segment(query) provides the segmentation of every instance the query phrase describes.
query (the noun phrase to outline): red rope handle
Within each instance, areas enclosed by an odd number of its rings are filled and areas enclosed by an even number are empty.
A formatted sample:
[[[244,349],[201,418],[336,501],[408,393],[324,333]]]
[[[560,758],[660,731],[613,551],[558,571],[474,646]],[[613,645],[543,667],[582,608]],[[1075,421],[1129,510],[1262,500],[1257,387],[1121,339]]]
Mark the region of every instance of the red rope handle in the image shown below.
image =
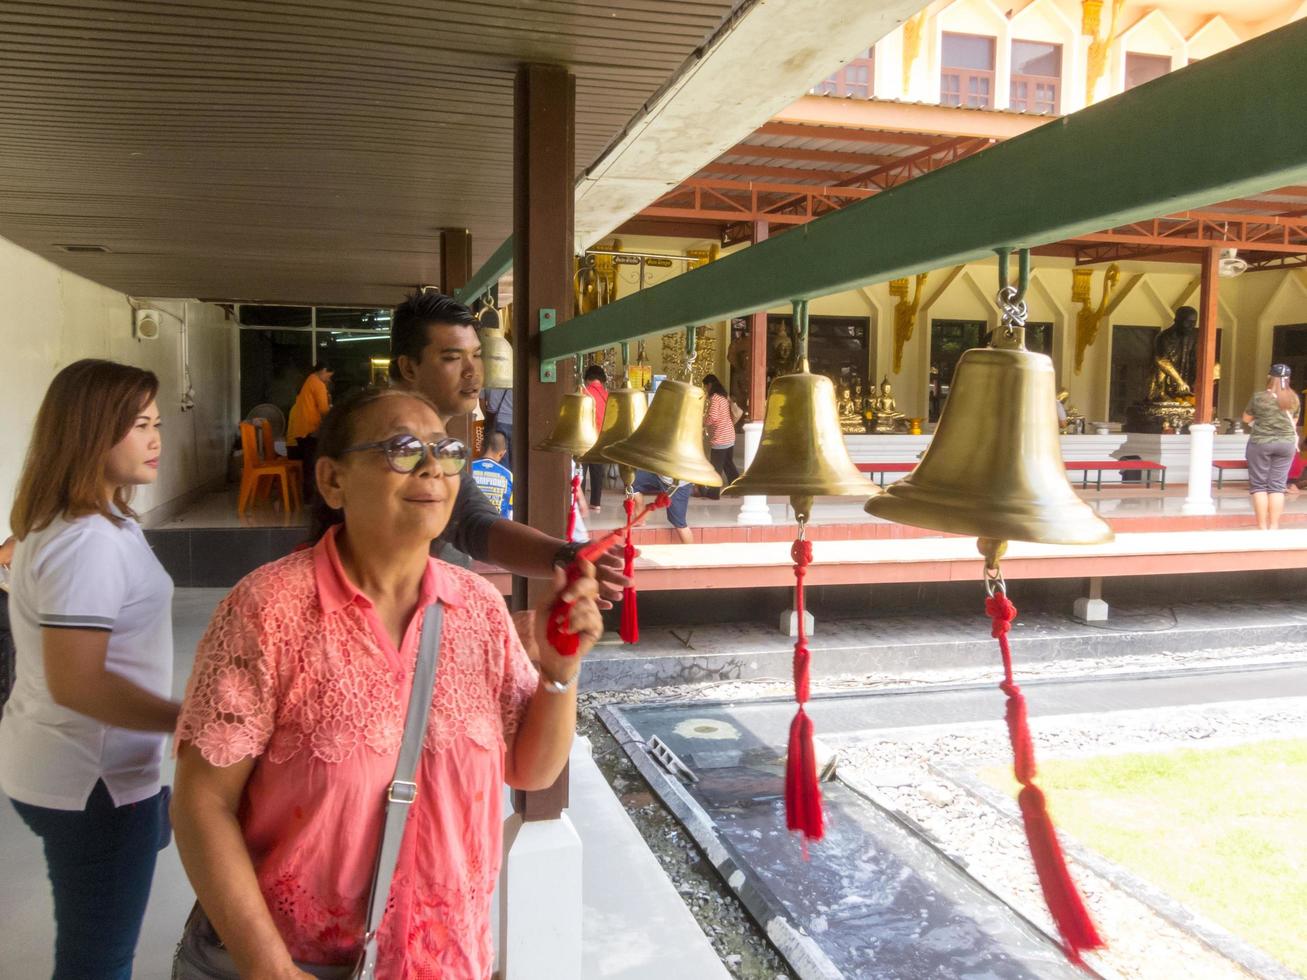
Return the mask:
[[[797,711],[790,728],[785,777],[785,805],[787,829],[802,833],[805,856],[808,842],[821,840],[824,835],[824,817],[813,742],[813,724],[803,705],[810,699],[810,655],[805,620],[804,581],[813,556],[812,543],[803,538],[802,534],[793,544],[791,554],[794,563],[797,630],[793,667]]]
[[[623,574],[633,583],[623,589],[621,618],[619,636],[625,644],[634,644],[639,642],[639,630],[637,592],[634,586],[634,560],[636,550],[632,541],[633,527],[635,519],[635,496],[629,493],[624,502],[626,518]]]
[[[1032,738],[1029,731],[1026,701],[1014,678],[1008,634],[1018,612],[1000,587],[986,601],[986,610],[992,621],[991,635],[998,639],[1005,676],[1000,687],[1007,697],[1006,718],[1014,759],[1014,773],[1022,788],[1018,796],[1029,847],[1046,904],[1062,937],[1067,958],[1074,963],[1082,963],[1081,952],[1104,946],[1068,868],[1043,794],[1035,784],[1036,768]]]
[[[579,473],[575,473],[572,478],[571,485],[570,503],[567,518],[565,537],[568,542],[573,542],[575,535],[579,508],[581,501],[581,477]]]
[[[577,552],[576,558],[566,569],[568,583],[580,577],[580,561],[593,562],[629,532],[634,523],[656,510],[670,506],[670,495],[660,493],[633,518],[629,517],[626,525],[597,540],[592,541]],[[552,647],[562,655],[575,655],[579,650],[580,636],[570,630],[570,615],[574,602],[557,601],[552,605],[546,624],[546,636]]]

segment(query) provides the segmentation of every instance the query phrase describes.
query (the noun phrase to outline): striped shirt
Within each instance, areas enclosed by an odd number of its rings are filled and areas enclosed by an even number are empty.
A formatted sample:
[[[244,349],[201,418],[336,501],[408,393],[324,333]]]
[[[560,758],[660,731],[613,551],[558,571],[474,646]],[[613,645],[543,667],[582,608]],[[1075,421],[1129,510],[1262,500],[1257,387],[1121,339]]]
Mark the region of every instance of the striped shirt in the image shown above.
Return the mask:
[[[734,446],[735,442],[734,424],[732,420],[728,399],[720,394],[711,394],[705,412],[705,426],[711,448],[718,449]]]
[[[116,806],[144,800],[158,793],[165,734],[118,729],[59,705],[52,698],[45,678],[43,632],[49,629],[102,630],[109,634],[105,668],[160,697],[170,697],[173,660],[171,617],[172,582],[133,519],[118,525],[98,514],[70,520],[60,519],[18,543],[13,563],[9,605],[12,630],[17,653],[17,683],[0,719],[0,790],[13,799],[36,806],[65,810],[83,810],[97,781],[103,780]]]

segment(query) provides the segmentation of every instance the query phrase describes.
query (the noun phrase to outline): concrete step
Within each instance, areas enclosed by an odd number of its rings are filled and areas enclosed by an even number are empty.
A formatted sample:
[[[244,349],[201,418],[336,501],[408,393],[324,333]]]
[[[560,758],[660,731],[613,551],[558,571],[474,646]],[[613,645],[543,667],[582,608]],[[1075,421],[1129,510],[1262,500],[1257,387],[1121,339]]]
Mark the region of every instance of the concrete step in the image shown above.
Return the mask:
[[[1242,598],[1130,609],[1113,606],[1113,617],[1103,624],[1084,624],[1063,613],[1041,610],[1020,614],[1011,634],[1014,657],[1022,662],[1176,653],[1283,642],[1301,635],[1307,624],[1307,600],[1253,600]],[[772,624],[734,624],[642,628],[640,644],[627,647],[613,634],[607,635],[585,661],[582,674],[583,690],[622,690],[732,680],[790,677],[794,641]],[[939,669],[970,668],[997,663],[997,650],[978,595],[973,612],[912,613],[819,621],[810,641],[812,676],[822,678]]]

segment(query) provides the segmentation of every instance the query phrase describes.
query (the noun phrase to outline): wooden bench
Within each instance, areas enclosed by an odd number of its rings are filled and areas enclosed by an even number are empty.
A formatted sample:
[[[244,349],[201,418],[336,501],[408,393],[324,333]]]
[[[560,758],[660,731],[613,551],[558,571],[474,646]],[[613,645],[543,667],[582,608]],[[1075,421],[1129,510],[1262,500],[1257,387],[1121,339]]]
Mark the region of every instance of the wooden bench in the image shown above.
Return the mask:
[[[1078,460],[1076,461],[1064,461],[1065,468],[1068,472],[1083,471],[1082,488],[1087,489],[1089,472],[1097,472],[1096,489],[1101,491],[1102,473],[1106,471],[1143,471],[1146,476],[1146,486],[1151,488],[1152,473],[1160,470],[1160,489],[1166,490],[1166,466],[1156,461],[1144,460]]]
[[[1214,460],[1212,464],[1216,471],[1218,489],[1222,488],[1224,476],[1226,471],[1232,471],[1247,470],[1247,462],[1244,458],[1235,460]]]
[[[883,488],[885,484],[885,474],[892,473],[911,473],[916,467],[918,461],[908,462],[864,462],[855,464],[857,469],[862,473],[879,475],[878,484]]]

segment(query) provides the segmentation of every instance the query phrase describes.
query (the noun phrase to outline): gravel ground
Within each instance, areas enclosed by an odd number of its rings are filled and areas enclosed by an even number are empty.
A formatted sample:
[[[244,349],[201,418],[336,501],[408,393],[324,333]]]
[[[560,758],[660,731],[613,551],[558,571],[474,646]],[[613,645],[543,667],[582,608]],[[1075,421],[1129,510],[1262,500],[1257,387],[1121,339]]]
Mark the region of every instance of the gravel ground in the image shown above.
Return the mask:
[[[1002,813],[949,778],[949,771],[974,772],[978,769],[1012,762],[1005,726],[997,722],[870,735],[839,746],[841,778],[890,809],[909,817],[946,851],[961,858],[972,875],[1052,935],[1057,935],[1042,900],[1016,808]],[[1109,718],[1089,715],[1034,720],[1037,759],[1224,744],[1299,736],[1307,729],[1307,702],[1300,698],[1251,703],[1113,712]],[[1253,976],[1158,915],[1148,906],[1072,858],[1071,868],[1108,948],[1085,958],[1103,977],[1160,980]]]
[[[926,740],[893,739],[851,740],[840,746],[840,769],[878,800],[916,820],[951,852],[965,856],[973,873],[1036,922],[1047,923],[1019,824],[951,783],[936,767],[989,765],[1006,757],[1006,730],[998,720],[992,725],[918,731]],[[582,694],[578,731],[590,739],[595,760],[733,976],[751,980],[780,980],[791,977],[784,961],[682,827],[660,801],[594,713],[604,705],[658,701],[737,700],[791,694],[790,679],[780,678]],[[1103,976],[1152,980],[1227,978],[1247,975],[1109,884],[1079,868],[1075,869],[1095,916],[1114,945],[1108,955],[1095,955],[1094,966]],[[1174,709],[1174,723],[1155,728],[1159,712],[1148,712],[1129,730],[1084,718],[1083,725],[1097,724],[1096,742],[1086,746],[1083,729],[1041,724],[1036,743],[1041,757],[1087,750],[1096,753],[1145,743],[1155,749],[1164,732],[1171,741],[1193,744],[1192,738],[1239,740],[1240,719],[1215,719],[1209,707],[1202,718],[1180,718],[1187,709]],[[1285,643],[1268,646],[1035,664],[1019,669],[1020,678],[1091,675],[1287,662],[1303,659],[1300,644]],[[997,667],[856,676],[813,682],[815,692],[901,686],[997,681]],[[1261,738],[1272,737],[1281,723],[1294,735],[1302,733],[1307,717],[1302,709],[1246,723]],[[1151,964],[1168,963],[1160,972]]]

